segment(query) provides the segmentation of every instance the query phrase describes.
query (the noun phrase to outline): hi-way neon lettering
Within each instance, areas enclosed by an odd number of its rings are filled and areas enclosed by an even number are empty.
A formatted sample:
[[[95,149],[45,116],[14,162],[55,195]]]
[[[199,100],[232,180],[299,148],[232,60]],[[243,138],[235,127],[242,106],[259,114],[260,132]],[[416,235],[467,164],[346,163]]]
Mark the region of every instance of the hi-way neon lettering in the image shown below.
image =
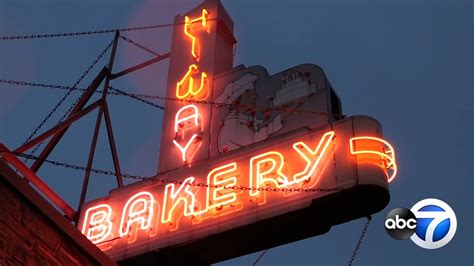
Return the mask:
[[[209,29],[207,21],[208,12],[204,8],[200,17],[191,20],[188,16],[185,17],[184,30],[185,36],[191,39],[191,55],[196,62],[190,65],[181,80],[177,82],[176,89],[176,97],[179,99],[203,99],[207,96],[206,83],[208,77],[206,73],[199,70],[199,66],[196,64],[200,58],[200,45],[196,36],[192,32],[194,31],[203,30],[207,31]],[[179,151],[181,155],[181,161],[189,163],[201,145],[200,140],[200,135],[202,131],[202,121],[198,120],[199,114],[199,110],[195,105],[190,104],[180,108],[176,114],[174,127],[176,134],[172,142]],[[189,136],[184,136],[186,130],[193,127],[199,131]],[[186,120],[194,120],[190,127],[185,124]],[[185,111],[192,113],[187,116],[183,117],[182,114]],[[200,82],[195,82],[195,76],[200,76]]]

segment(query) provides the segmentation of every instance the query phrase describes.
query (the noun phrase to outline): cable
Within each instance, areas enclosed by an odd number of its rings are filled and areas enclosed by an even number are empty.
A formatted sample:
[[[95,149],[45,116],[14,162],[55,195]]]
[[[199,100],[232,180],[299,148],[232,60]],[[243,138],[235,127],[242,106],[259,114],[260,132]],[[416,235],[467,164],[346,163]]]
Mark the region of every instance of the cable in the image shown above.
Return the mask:
[[[233,102],[235,103],[227,103],[211,101],[203,100],[194,100],[180,99],[172,97],[159,96],[155,95],[139,94],[132,94],[135,96],[139,97],[143,99],[155,99],[181,102],[199,104],[206,104],[213,105],[217,107],[240,108],[240,107],[250,109],[248,110],[255,111],[268,112],[272,111],[287,112],[291,112],[303,114],[320,115],[331,115],[337,117],[344,117],[344,115],[340,114],[325,112],[317,111],[299,110],[294,108],[284,107],[260,107],[254,106],[250,104],[244,104]]]
[[[177,25],[184,25],[186,22],[178,22],[180,23],[164,24],[143,26],[124,28],[106,29],[90,31],[71,32],[59,33],[42,34],[26,35],[20,35],[0,36],[0,40],[18,40],[31,39],[54,38],[90,35],[96,35],[101,34],[112,33],[117,31],[122,32],[135,31],[148,30],[160,28],[171,27]],[[219,19],[212,18],[211,19],[207,19],[207,21],[215,21]],[[196,21],[190,23],[197,23],[202,21]]]
[[[67,90],[74,90],[85,91],[85,89],[78,88],[74,88],[69,86],[59,85],[54,85],[41,83],[37,83],[22,81],[14,80],[0,79],[0,83],[8,84],[13,85],[24,86],[39,87],[56,89]]]
[[[59,85],[46,84],[42,83],[37,83],[21,81],[14,80],[0,79],[0,83],[8,84],[12,85],[23,86],[38,87],[54,89],[63,90],[69,90],[83,92],[87,91],[86,89],[82,88]],[[132,94],[123,91],[109,86],[110,90],[106,93],[109,95],[120,96],[126,96],[141,102],[148,105],[155,107],[164,111],[164,107],[157,104],[141,98]],[[97,94],[102,94],[104,90],[97,90],[93,92]]]
[[[152,106],[161,110],[165,110],[166,109],[162,106],[157,104],[143,99],[133,94],[128,93],[116,88],[109,86],[109,89],[118,93],[108,92],[108,94],[117,95],[121,95],[129,97],[145,104]]]
[[[367,221],[364,226],[360,236],[358,240],[352,255],[348,263],[349,266],[352,266],[353,263],[361,246],[364,239],[369,226],[372,219],[371,215],[367,216]],[[254,260],[253,266],[256,266],[258,263],[262,258],[268,251],[268,250],[269,249],[265,250],[259,255],[255,261]]]
[[[92,63],[74,84],[68,91],[53,108],[27,138],[24,143],[25,144],[29,142],[46,123],[68,97],[72,93],[73,89],[78,85],[94,67],[98,62],[104,55],[112,45],[113,41],[105,47]],[[63,116],[58,123],[62,122],[79,100],[76,101]],[[40,147],[41,143],[32,149],[32,153],[35,153],[38,149]]]
[[[189,100],[163,96],[143,94],[126,93],[123,89],[119,89],[113,86],[108,86],[112,91],[107,92],[110,95],[119,95],[126,96],[145,103],[145,98],[146,99],[150,99],[170,101],[175,101],[189,103],[202,104],[206,104],[213,105],[217,107],[221,107],[224,106],[230,108],[246,108],[254,111],[271,112],[269,111],[287,112],[291,112],[304,114],[319,115],[330,115],[336,117],[344,117],[344,115],[335,113],[317,111],[301,110],[293,108],[285,107],[256,107],[252,105],[248,104],[232,103],[226,103],[210,101],[200,100]],[[23,86],[29,86],[46,88],[62,90],[67,90],[71,89],[71,87],[59,85],[55,85],[38,83],[27,82],[23,81],[0,79],[0,83]],[[85,89],[77,88],[73,88],[73,91],[85,91]],[[150,102],[146,102],[146,104],[153,105],[157,105]],[[164,110],[164,107],[160,106],[156,108]],[[102,91],[99,90],[95,93],[99,93]]]
[[[268,251],[268,249],[265,250],[259,255],[255,261],[254,260],[253,266],[256,266],[258,263],[262,258]]]
[[[360,236],[353,251],[352,255],[348,263],[348,266],[351,266],[353,263],[356,257],[361,245],[363,241],[369,226],[372,219],[371,215],[367,216],[367,221],[364,226]]]
[[[267,192],[301,192],[305,193],[324,192],[332,192],[339,191],[339,188],[266,188],[260,187],[258,188],[242,186],[229,186],[209,184],[197,182],[191,182],[190,185],[200,187],[222,188],[226,189],[239,190],[266,191]],[[0,150],[0,152],[8,152],[20,157],[36,160],[42,161],[56,166],[60,166],[65,168],[77,170],[82,171],[90,171],[94,173],[99,174],[111,176],[116,176],[116,173],[112,171],[91,168],[89,169],[83,166],[47,159],[42,159],[34,155],[30,154],[21,153],[8,151],[4,151]],[[138,180],[148,180],[164,184],[182,184],[180,180],[173,179],[157,178],[160,174],[153,176],[145,176],[130,174],[122,174],[123,177],[126,178]]]
[[[133,45],[151,54],[155,56],[159,56],[161,55],[148,48],[128,38],[124,36],[121,35],[118,37]]]

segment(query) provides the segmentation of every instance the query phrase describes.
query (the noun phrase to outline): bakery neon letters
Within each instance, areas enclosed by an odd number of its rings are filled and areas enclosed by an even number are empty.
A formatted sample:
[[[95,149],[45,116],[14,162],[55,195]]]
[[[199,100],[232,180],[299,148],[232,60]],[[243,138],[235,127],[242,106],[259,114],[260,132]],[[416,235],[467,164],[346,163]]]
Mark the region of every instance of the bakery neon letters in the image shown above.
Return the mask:
[[[309,188],[306,181],[315,176],[321,176],[323,161],[327,162],[330,157],[336,135],[332,130],[323,134],[317,142],[300,140],[284,145],[276,145],[273,149],[253,156],[249,155],[243,159],[222,164],[218,164],[206,173],[197,172],[195,176],[185,176],[170,183],[156,186],[147,190],[141,191],[121,200],[98,204],[86,209],[82,223],[82,233],[96,245],[114,238],[124,238],[128,244],[136,242],[138,232],[144,232],[149,237],[160,237],[160,233],[156,233],[158,227],[162,228],[161,234],[179,231],[181,222],[191,226],[230,216],[234,213],[244,211],[249,206],[242,203],[244,195],[256,204],[251,206],[259,208],[270,202],[276,203],[283,198],[269,197],[269,193],[277,188],[277,192],[286,197],[292,197],[299,193],[285,194],[283,189],[296,188]],[[392,181],[397,172],[393,147],[387,142],[378,138],[365,136],[351,138],[347,144],[350,148],[350,156],[360,156],[368,154],[373,157],[362,158],[365,160],[371,160],[387,170],[387,180]],[[311,186],[318,184],[320,180],[316,180]],[[388,175],[390,169],[395,171]]]
[[[147,192],[139,192],[130,198],[126,203],[123,208],[122,217],[120,221],[119,234],[120,237],[129,236],[131,229],[134,224],[137,224],[135,230],[145,230],[151,227],[151,222],[154,212],[154,204],[155,202],[154,197],[151,193]],[[130,242],[134,242],[133,238]]]
[[[178,230],[180,220],[193,218],[205,220],[210,217],[217,218],[222,215],[215,215],[215,210],[230,205],[235,206],[239,205],[240,186],[256,188],[248,191],[250,197],[258,199],[266,188],[289,188],[304,181],[300,172],[290,177],[283,173],[284,168],[304,168],[303,172],[316,172],[320,161],[328,152],[328,148],[335,133],[331,131],[323,135],[316,148],[311,149],[304,141],[297,142],[291,147],[295,154],[299,154],[299,158],[293,161],[293,165],[285,164],[285,155],[277,151],[268,151],[252,157],[246,161],[232,162],[214,167],[202,179],[208,182],[197,187],[195,177],[188,177],[183,180],[167,184],[159,191],[142,191],[130,196],[119,210],[114,210],[109,204],[101,204],[91,207],[86,210],[82,226],[82,233],[93,242],[97,244],[111,238],[114,225],[118,226],[119,238],[127,238],[128,244],[135,241],[137,231],[146,231],[152,229],[152,223],[168,227],[170,232]],[[246,175],[240,171],[240,167],[245,167],[249,170],[247,183],[245,179]],[[196,194],[200,189],[205,195],[200,202]],[[301,149],[299,145],[303,145],[308,149],[305,154],[297,149]],[[116,219],[112,221],[111,217],[120,212],[120,220]],[[317,154],[317,159],[312,158],[306,153]],[[265,204],[265,201],[259,200],[258,205]],[[223,214],[228,215],[232,213],[227,211]],[[161,214],[157,212],[161,205]]]
[[[100,204],[95,206],[88,209],[85,213],[85,221],[82,228],[82,232],[93,244],[99,243],[109,238],[112,228],[112,222],[110,218],[112,212],[112,208],[107,204]]]

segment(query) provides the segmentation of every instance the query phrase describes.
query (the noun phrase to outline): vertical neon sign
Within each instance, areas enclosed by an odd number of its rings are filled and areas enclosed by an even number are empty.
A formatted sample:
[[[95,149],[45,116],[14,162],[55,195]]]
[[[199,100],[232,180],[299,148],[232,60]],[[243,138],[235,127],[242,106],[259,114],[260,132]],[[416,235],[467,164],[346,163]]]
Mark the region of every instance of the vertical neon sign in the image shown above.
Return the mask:
[[[184,30],[185,35],[191,40],[191,49],[190,53],[196,62],[190,65],[181,80],[177,82],[176,89],[176,98],[183,100],[202,99],[206,97],[206,86],[207,74],[199,69],[198,63],[200,58],[201,45],[196,35],[193,35],[195,31],[207,31],[208,28],[207,17],[209,13],[204,8],[200,17],[191,20],[188,16],[185,17]],[[190,163],[194,155],[201,145],[202,125],[202,120],[199,119],[199,109],[194,104],[189,104],[178,110],[175,117],[174,126],[176,135],[172,141],[175,147],[180,153],[182,162]],[[196,76],[200,77],[200,81],[195,81]],[[192,131],[195,133],[187,134],[186,133]],[[194,128],[198,130],[191,130]],[[183,114],[184,113],[191,113],[189,114]]]
[[[213,101],[213,86],[216,73],[226,72],[233,67],[233,55],[235,40],[233,36],[233,23],[230,17],[218,1],[207,1],[185,15],[175,17],[169,65],[166,96],[177,100],[165,102],[165,107],[159,155],[158,172],[168,171],[184,166],[189,166],[198,161],[208,159],[213,148],[211,141],[211,121],[214,108],[210,105],[201,103],[198,101]]]

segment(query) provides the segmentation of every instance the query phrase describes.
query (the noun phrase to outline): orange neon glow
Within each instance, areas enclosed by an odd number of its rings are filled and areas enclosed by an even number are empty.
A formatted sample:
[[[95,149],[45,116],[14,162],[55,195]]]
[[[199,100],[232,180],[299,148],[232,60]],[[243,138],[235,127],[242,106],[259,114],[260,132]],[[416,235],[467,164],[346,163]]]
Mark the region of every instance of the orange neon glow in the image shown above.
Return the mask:
[[[199,53],[200,48],[196,41],[197,38],[189,32],[191,26],[200,20],[201,20],[201,24],[203,28],[207,28],[207,18],[209,13],[208,13],[206,9],[202,9],[202,15],[199,17],[192,20],[187,16],[185,16],[185,22],[184,31],[185,35],[189,37],[192,41],[191,53],[194,58],[198,60],[199,58]]]
[[[335,135],[333,131],[331,131],[324,134],[321,139],[314,151],[309,148],[303,141],[294,143],[293,147],[303,159],[307,162],[304,170],[294,175],[292,181],[284,185],[289,185],[300,182],[308,180],[313,176],[315,171],[328,148],[331,142]]]
[[[189,177],[181,183],[178,189],[175,189],[175,184],[170,184],[166,185],[164,193],[162,212],[161,222],[164,224],[168,223],[172,225],[170,228],[171,231],[178,229],[178,225],[179,219],[173,219],[173,214],[180,203],[184,204],[184,209],[182,213],[185,216],[190,216],[194,215],[195,205],[196,200],[194,192],[191,189],[191,184],[196,179],[193,177]],[[169,198],[172,203],[169,203]]]
[[[150,228],[154,212],[154,204],[155,200],[152,194],[148,192],[139,192],[132,196],[125,204],[122,212],[122,216],[119,229],[120,227],[119,233],[120,237],[127,236],[129,235],[132,225],[135,223],[139,224],[139,228],[136,229],[146,230]],[[130,243],[134,241],[135,237],[130,241]]]
[[[181,154],[181,158],[183,162],[190,161],[192,158],[194,154],[194,153],[197,149],[198,148],[192,149],[194,150],[188,153],[188,149],[190,148],[191,144],[196,143],[194,142],[198,141],[198,134],[193,134],[184,147],[183,147],[175,140],[172,141],[175,146],[180,150]]]
[[[155,181],[151,180],[134,185],[120,191],[113,191],[105,199],[104,204],[95,200],[81,215],[79,226],[83,234],[106,253],[115,254],[125,251],[131,254],[138,248],[145,247],[160,248],[183,243],[236,228],[306,207],[323,196],[354,187],[357,181],[369,182],[392,181],[396,177],[397,171],[395,152],[391,144],[380,138],[368,136],[353,137],[353,124],[355,120],[337,126],[335,130],[299,132],[293,133],[274,142],[249,146],[244,150],[229,154],[216,160],[203,160],[195,164],[168,171],[157,176]],[[185,138],[176,138],[174,142],[181,152],[183,160],[190,160],[193,152],[200,145],[208,145],[202,140],[195,146],[197,136],[201,137],[200,133],[192,135],[196,131],[188,129],[203,123],[199,105],[177,106],[175,131],[189,130]],[[367,180],[364,175],[348,175],[343,178],[335,178],[341,173],[350,173],[355,170],[353,162],[358,163],[358,168],[378,173],[376,181],[370,173]],[[301,193],[320,191],[315,188],[328,188],[326,193]],[[175,160],[179,160],[177,150],[173,154]],[[373,122],[375,129],[380,126]]]
[[[182,99],[199,96],[202,98],[206,96],[203,93],[208,77],[206,73],[199,70],[197,64],[191,64],[183,77],[177,82],[176,89],[176,96],[178,99]],[[202,131],[199,119],[199,111],[196,105],[191,104],[181,108],[176,113],[175,118],[174,131],[176,133],[180,133],[180,129],[185,130],[190,127],[199,125]],[[199,58],[200,48],[195,35],[191,34],[191,26],[199,22],[203,29],[207,29],[207,17],[209,13],[206,9],[203,9],[200,17],[191,20],[188,16],[185,16],[184,32],[192,41],[191,54],[197,61]],[[172,142],[179,150],[181,154],[181,160],[184,162],[189,162],[202,144],[199,140],[201,139],[198,134],[193,134],[187,141],[184,146],[177,141],[178,134],[177,134]],[[194,75],[199,75],[200,72],[200,85],[195,84]],[[192,111],[193,114],[182,117],[182,113]],[[190,148],[192,144],[194,148]]]
[[[175,132],[179,132],[180,128],[182,131],[190,126],[186,126],[191,122],[192,126],[199,126],[199,113],[198,109],[195,105],[191,104],[183,107],[177,111],[175,118],[175,124],[174,128]],[[181,117],[183,112],[192,112],[192,113],[183,117]]]
[[[207,180],[208,184],[212,184],[219,187],[215,187],[207,186],[207,207],[206,211],[212,208],[218,208],[225,205],[235,202],[237,198],[237,194],[235,190],[229,190],[228,187],[237,185],[237,163],[234,162],[215,168],[208,173]]]
[[[194,82],[194,78],[191,76],[198,73],[198,66],[194,64],[193,64],[189,66],[188,70],[182,79],[177,83],[176,92],[176,97],[179,99],[183,99],[188,97],[189,96],[196,96],[198,95],[204,90],[205,84],[207,80],[207,74],[204,72],[201,73],[201,77],[200,84],[198,88],[195,88]],[[183,86],[186,81],[188,82],[188,86],[184,89],[185,91],[186,92],[182,93],[183,89],[184,86]]]
[[[396,164],[394,148],[386,141],[382,139],[376,137],[366,136],[359,137],[354,137],[350,139],[350,148],[351,154],[355,155],[360,154],[374,154],[378,155],[382,158],[384,163],[383,167],[392,170],[391,174],[388,178],[388,182],[391,182],[395,177],[397,173],[397,164]],[[362,141],[364,140],[374,142],[378,142],[384,144],[387,148],[386,150],[384,147],[384,152],[379,151],[375,149],[365,149],[357,150],[356,146],[355,141]]]
[[[327,170],[329,165],[334,164],[332,157],[335,153],[336,150],[339,145],[339,143],[333,140],[329,146],[322,157],[320,162],[319,162],[317,167],[312,176],[310,176],[307,180],[301,179],[303,181],[298,185],[301,187],[293,187],[296,188],[312,188],[316,186],[321,180],[321,178],[325,176]],[[282,191],[283,195],[286,197],[294,196],[297,191]]]
[[[263,185],[267,183],[273,183],[277,188],[282,184],[286,184],[289,182],[287,177],[282,172],[284,161],[284,156],[279,152],[275,151],[271,151],[252,157],[250,160],[250,169],[249,178],[251,186],[257,189]],[[250,196],[258,196],[260,191],[256,190],[250,190],[249,192]]]
[[[82,232],[92,243],[96,244],[102,242],[110,237],[112,229],[112,222],[110,218],[112,213],[112,209],[110,205],[106,204],[101,204],[87,209],[84,216],[84,219],[82,228]]]

